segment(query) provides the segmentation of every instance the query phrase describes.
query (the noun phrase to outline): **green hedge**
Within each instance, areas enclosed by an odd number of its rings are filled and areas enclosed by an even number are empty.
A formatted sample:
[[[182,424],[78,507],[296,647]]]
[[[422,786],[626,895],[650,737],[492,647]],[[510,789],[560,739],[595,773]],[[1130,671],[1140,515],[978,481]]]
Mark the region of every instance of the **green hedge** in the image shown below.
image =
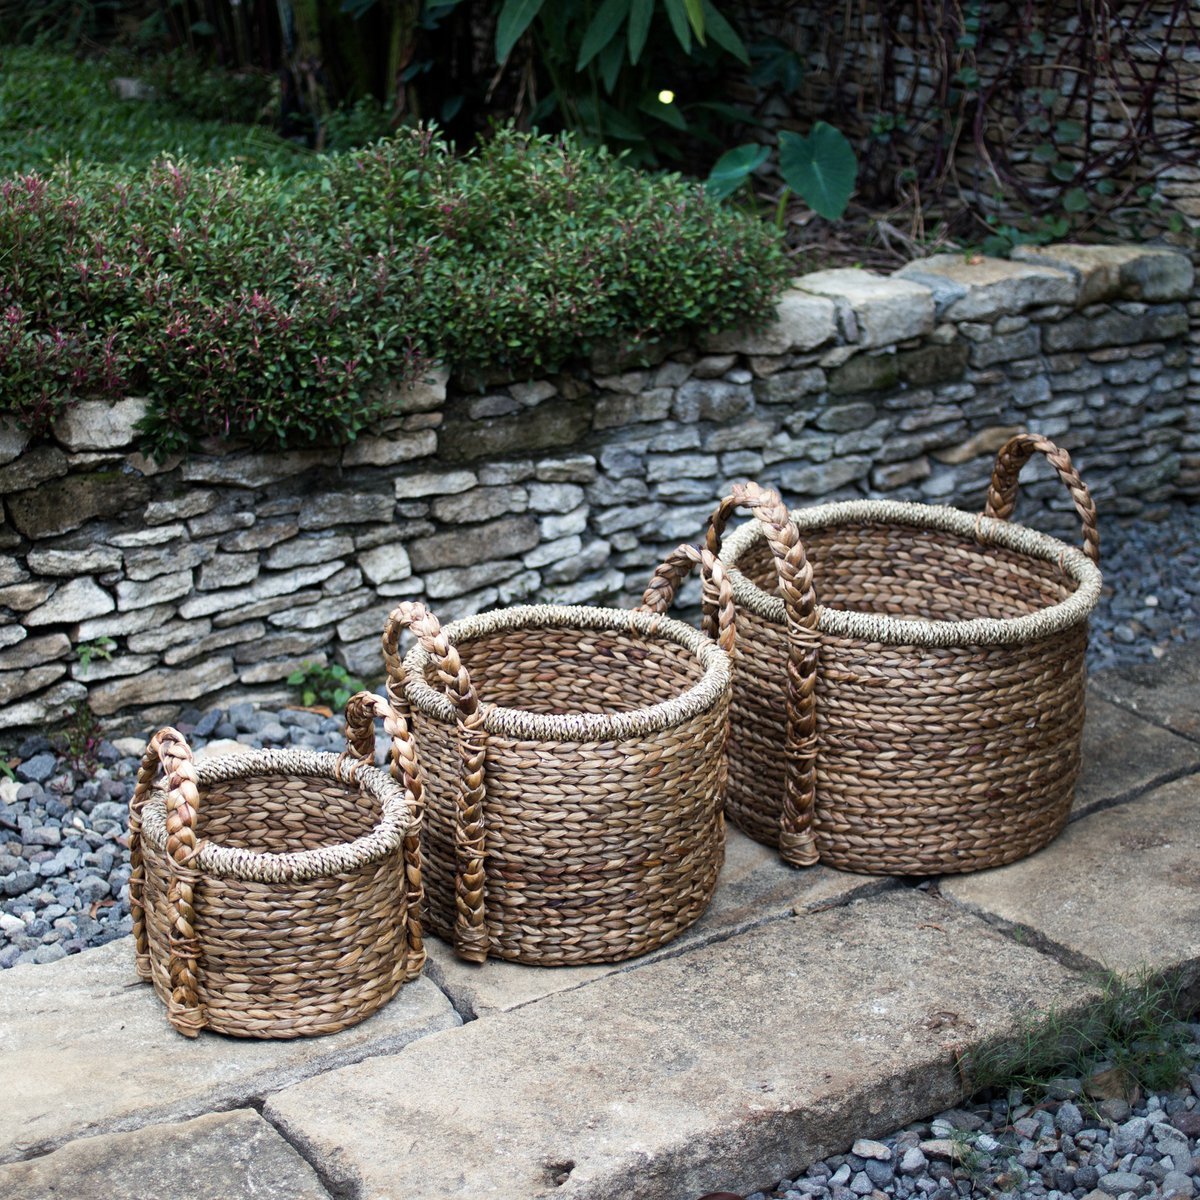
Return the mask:
[[[417,129],[364,149],[319,160],[292,175],[163,159],[141,169],[101,165],[17,176],[0,183],[0,417],[37,433],[80,396],[143,395],[152,401],[144,431],[149,449],[167,454],[215,433],[283,444],[343,442],[381,417],[374,382],[411,380],[433,360],[475,372],[534,373],[549,370],[601,343],[661,339],[767,318],[788,268],[780,243],[766,227],[707,201],[698,187],[674,177],[650,177],[578,144],[502,131],[477,153],[457,158],[428,130]]]

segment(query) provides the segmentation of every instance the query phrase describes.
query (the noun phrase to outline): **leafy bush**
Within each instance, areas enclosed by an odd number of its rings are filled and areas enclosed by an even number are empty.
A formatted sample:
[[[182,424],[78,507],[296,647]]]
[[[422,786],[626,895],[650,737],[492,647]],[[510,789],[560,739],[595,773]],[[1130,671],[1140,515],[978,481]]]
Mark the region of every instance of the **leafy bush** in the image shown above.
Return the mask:
[[[20,176],[0,183],[0,416],[41,432],[59,411],[83,396],[144,395],[153,402],[144,427],[150,450],[178,451],[209,435],[242,436],[278,444],[343,442],[381,417],[380,380],[404,384],[434,359],[465,369],[546,370],[601,343],[650,341],[766,317],[788,265],[773,233],[707,200],[697,185],[635,173],[601,150],[504,131],[473,155],[458,160],[428,129],[413,129],[364,150],[319,160],[319,166],[291,176],[163,159],[136,173],[108,166]]]

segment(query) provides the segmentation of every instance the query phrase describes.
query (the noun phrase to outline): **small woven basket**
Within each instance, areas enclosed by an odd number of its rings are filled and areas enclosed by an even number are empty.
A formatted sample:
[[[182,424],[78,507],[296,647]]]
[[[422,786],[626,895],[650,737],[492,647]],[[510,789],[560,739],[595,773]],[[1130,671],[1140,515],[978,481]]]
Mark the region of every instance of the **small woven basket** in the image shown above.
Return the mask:
[[[412,726],[425,770],[426,823],[422,847],[430,927],[469,961],[483,962],[489,955],[532,965],[565,965],[617,961],[647,952],[674,937],[698,918],[711,898],[724,855],[724,744],[731,683],[733,608],[727,578],[714,556],[681,546],[655,574],[638,611],[588,607],[527,606],[487,613],[442,627],[420,603],[401,604],[389,618],[383,640],[392,705]],[[681,580],[703,558],[704,606],[718,632],[719,644],[665,613]],[[398,646],[402,629],[410,626],[418,640],[402,662]],[[406,763],[393,762],[412,788]]]
[[[153,984],[175,1029],[192,1038],[203,1028],[238,1037],[289,1038],[337,1032],[371,1015],[420,972],[424,959],[420,919],[419,803],[374,765],[374,717],[383,716],[399,757],[407,754],[407,730],[381,699],[362,691],[347,706],[347,752],[340,755],[302,750],[263,750],[225,756],[196,764],[182,735],[169,727],[156,734],[145,752],[130,810],[130,896],[138,975]]]
[[[840,502],[788,514],[777,495],[751,484],[735,488],[713,515],[707,540],[713,551],[733,510],[747,504],[758,518],[724,542],[721,558],[729,566],[739,623],[739,669],[731,712],[728,816],[752,837],[777,847],[791,865],[827,864],[858,873],[916,875],[971,872],[1017,860],[1049,842],[1067,822],[1080,761],[1088,616],[1101,594],[1095,508],[1067,453],[1037,435],[1014,437],[997,456],[984,516],[948,508],[883,501]],[[1011,523],[1019,471],[1035,451],[1045,454],[1070,492],[1082,522],[1085,551]]]

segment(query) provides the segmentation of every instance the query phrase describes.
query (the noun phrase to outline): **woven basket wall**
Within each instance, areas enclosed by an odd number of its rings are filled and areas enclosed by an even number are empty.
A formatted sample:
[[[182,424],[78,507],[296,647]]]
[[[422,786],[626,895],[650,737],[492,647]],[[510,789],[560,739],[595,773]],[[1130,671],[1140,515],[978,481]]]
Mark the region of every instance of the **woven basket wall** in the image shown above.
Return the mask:
[[[264,750],[231,755],[194,765],[183,737],[170,728],[155,736],[148,750],[131,809],[131,899],[138,970],[168,1006],[170,1023],[191,1037],[203,1028],[238,1037],[289,1038],[337,1032],[371,1015],[420,972],[424,959],[420,920],[419,810],[413,797],[370,763],[373,755],[373,716],[387,714],[387,706],[367,692],[351,699],[352,752],[344,755],[297,750]],[[165,778],[156,780],[161,758]]]
[[[787,514],[776,495],[750,485],[735,491],[714,516],[713,539],[736,506],[747,503],[758,516],[723,545],[738,607],[740,661],[731,713],[728,816],[754,838],[778,847],[793,865],[822,863],[860,873],[920,875],[969,872],[1017,860],[1050,841],[1067,822],[1080,763],[1088,616],[1100,594],[1094,507],[1068,456],[1043,439],[1023,434],[999,452],[986,516],[923,505],[876,501],[838,503]],[[1087,553],[1009,522],[1019,469],[1035,449],[1047,455],[1069,487],[1083,521]]]
[[[501,958],[541,966],[621,961],[659,947],[698,919],[712,896],[724,855],[724,743],[731,682],[729,654],[694,629],[654,612],[582,607],[525,606],[462,620],[441,629],[426,609],[401,604],[383,637],[394,705],[410,718],[425,777],[426,821],[422,848],[430,927],[467,959]],[[697,551],[683,547],[656,575],[646,603],[664,610]],[[706,555],[721,579],[705,581],[711,597],[723,587],[722,645],[732,646],[732,603],[723,571]],[[420,639],[401,664],[397,640],[408,624]]]

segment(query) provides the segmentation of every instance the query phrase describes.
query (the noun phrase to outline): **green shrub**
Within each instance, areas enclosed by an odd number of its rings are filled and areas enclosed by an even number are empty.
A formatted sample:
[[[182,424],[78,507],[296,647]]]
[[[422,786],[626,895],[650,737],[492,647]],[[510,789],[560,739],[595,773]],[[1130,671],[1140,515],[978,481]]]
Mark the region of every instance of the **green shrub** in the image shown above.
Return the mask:
[[[699,186],[631,171],[605,152],[504,130],[473,155],[456,159],[429,129],[412,129],[362,150],[318,160],[319,166],[291,176],[163,158],[138,172],[109,166],[28,174],[0,182],[0,414],[37,433],[76,398],[136,394],[152,400],[143,431],[157,454],[185,449],[205,436],[240,436],[276,444],[344,442],[383,416],[378,381],[409,382],[433,359],[471,371],[531,372],[550,369],[603,343],[646,343],[765,318],[788,268],[774,233],[707,200]]]

